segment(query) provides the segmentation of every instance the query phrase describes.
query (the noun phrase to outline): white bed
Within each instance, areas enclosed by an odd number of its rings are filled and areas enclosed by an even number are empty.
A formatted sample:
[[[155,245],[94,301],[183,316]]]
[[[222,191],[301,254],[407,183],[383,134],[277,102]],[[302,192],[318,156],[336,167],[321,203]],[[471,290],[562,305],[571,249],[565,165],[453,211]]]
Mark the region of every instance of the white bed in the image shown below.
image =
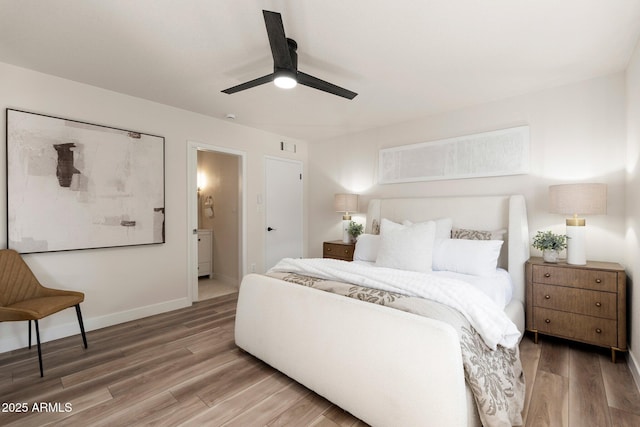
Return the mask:
[[[294,285],[272,277],[250,273],[243,279],[240,289],[236,318],[235,337],[238,346],[373,426],[476,426],[480,423],[473,397],[465,383],[459,339],[454,328],[443,322],[307,287]],[[452,218],[454,227],[478,230],[507,230],[501,261],[513,281],[512,299],[503,310],[520,331],[524,331],[524,264],[529,257],[529,238],[525,202],[521,195],[508,196],[375,199],[370,202],[367,217],[367,232],[383,218],[398,222],[405,220],[417,222],[438,218]]]

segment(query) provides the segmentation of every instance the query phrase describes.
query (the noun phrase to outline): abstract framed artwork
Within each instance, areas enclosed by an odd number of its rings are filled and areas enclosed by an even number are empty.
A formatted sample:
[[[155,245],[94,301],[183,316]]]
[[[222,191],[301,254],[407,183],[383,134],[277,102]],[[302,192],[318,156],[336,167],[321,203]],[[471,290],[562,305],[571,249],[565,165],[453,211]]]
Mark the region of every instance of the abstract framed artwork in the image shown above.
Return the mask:
[[[7,233],[8,247],[22,253],[31,253],[165,243],[165,203],[164,162],[164,137],[151,135],[7,108],[6,124],[7,164]]]

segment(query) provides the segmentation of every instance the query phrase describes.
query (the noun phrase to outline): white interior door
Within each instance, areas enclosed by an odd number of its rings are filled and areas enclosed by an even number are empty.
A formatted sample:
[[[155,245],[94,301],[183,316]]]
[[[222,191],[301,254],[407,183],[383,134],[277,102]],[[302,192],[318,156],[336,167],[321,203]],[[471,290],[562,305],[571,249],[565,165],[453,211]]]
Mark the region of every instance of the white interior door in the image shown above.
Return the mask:
[[[272,267],[284,257],[300,258],[303,254],[303,203],[302,162],[270,157],[265,157],[265,213],[266,227],[265,270]]]

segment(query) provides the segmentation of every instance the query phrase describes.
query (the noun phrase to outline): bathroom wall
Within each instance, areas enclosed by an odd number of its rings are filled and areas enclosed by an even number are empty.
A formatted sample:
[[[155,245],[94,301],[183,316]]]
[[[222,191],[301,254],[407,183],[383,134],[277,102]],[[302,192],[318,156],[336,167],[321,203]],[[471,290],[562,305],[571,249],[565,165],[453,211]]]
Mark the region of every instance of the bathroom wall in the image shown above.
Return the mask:
[[[238,285],[239,278],[240,205],[239,207],[240,183],[239,177],[240,161],[239,156],[224,153],[208,151],[198,151],[198,173],[200,190],[198,201],[198,229],[213,229],[213,277],[233,285]]]

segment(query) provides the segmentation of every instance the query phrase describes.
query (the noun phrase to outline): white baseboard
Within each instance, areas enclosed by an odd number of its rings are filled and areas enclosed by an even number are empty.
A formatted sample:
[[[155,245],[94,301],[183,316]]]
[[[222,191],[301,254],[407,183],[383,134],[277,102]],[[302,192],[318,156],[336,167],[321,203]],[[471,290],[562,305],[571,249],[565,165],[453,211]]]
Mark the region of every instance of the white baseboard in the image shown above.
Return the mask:
[[[85,313],[83,313],[83,320],[86,332],[166,312],[186,307],[191,306],[191,302],[187,297],[174,300],[155,304],[124,311],[91,318],[87,318]],[[2,324],[3,330],[2,337],[0,340],[0,352],[4,352],[26,347],[28,344],[28,330],[27,321],[22,322],[7,322]],[[60,324],[55,324],[45,327],[47,328],[40,327],[41,342],[45,342],[78,334],[80,329],[74,312],[72,321]],[[35,333],[32,339],[35,345]],[[89,339],[89,346],[92,344]]]
[[[633,378],[635,382],[636,387],[640,393],[640,374],[638,362],[635,358],[633,353],[630,350],[627,354],[627,363],[630,370]]]

